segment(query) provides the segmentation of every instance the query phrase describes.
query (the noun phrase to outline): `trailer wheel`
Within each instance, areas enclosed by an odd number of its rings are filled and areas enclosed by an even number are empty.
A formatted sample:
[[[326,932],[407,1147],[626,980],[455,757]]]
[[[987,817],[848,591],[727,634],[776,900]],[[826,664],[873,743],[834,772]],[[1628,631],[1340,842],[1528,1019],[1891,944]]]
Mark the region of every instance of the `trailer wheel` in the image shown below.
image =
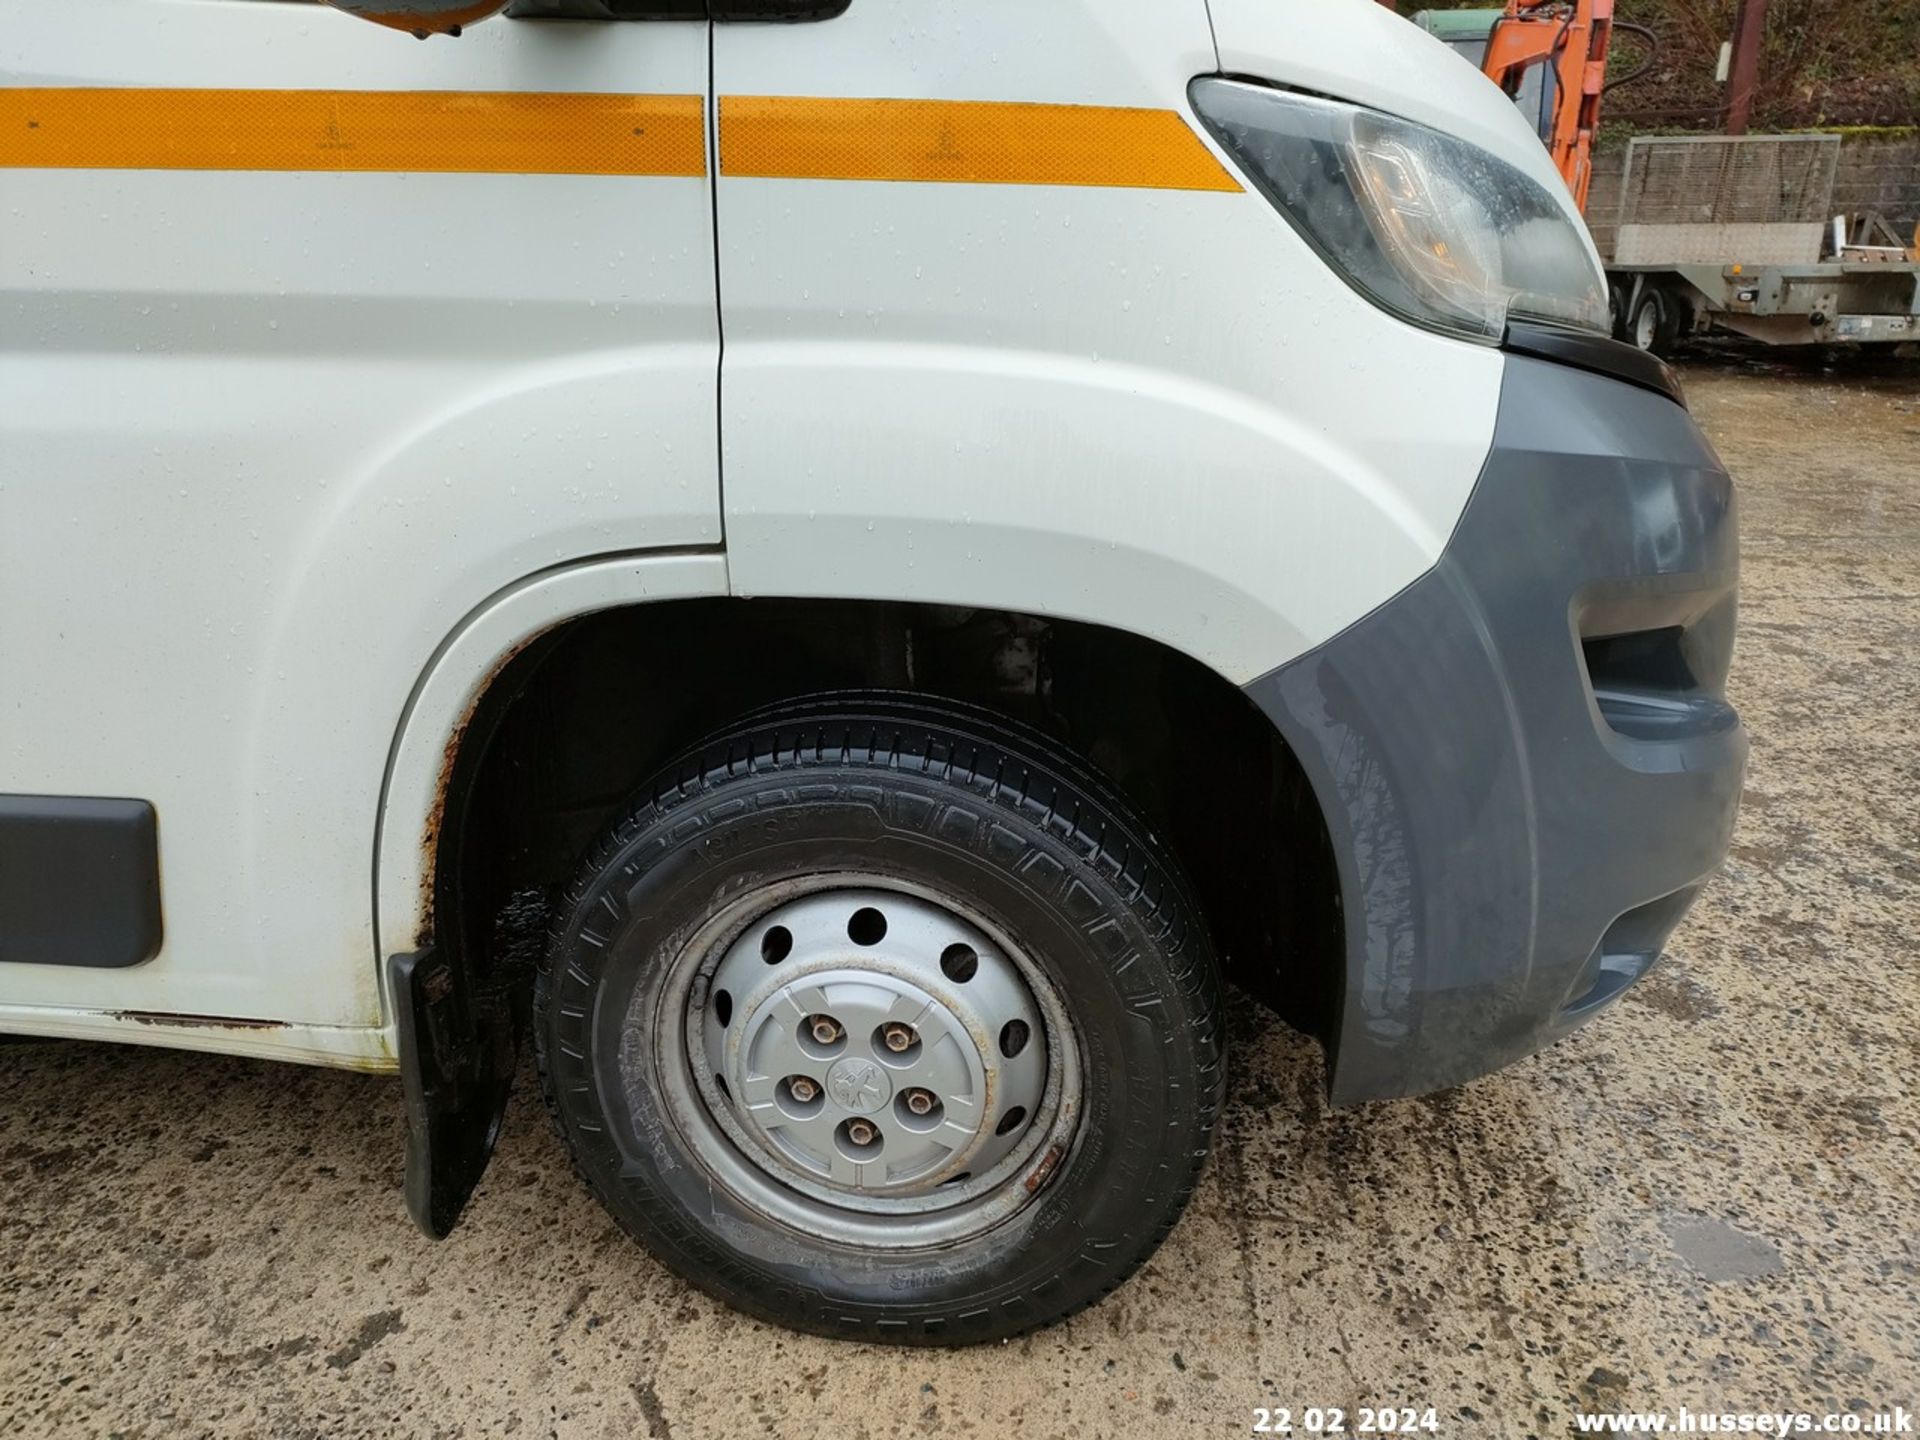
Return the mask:
[[[1617,281],[1608,284],[1609,324],[1614,339],[1624,341],[1628,339],[1627,328],[1627,317],[1628,293],[1627,288]]]
[[[1658,287],[1646,286],[1633,307],[1626,338],[1639,349],[1664,357],[1672,353],[1677,336],[1678,324],[1678,307],[1672,297]]]
[[[535,1042],[548,1099],[580,1172],[617,1221],[670,1268],[728,1304],[782,1326],[871,1341],[926,1345],[1000,1340],[1073,1313],[1111,1291],[1157,1247],[1190,1197],[1222,1095],[1221,1010],[1213,956],[1187,888],[1145,825],[1108,783],[1048,739],[973,708],[860,691],[756,715],[666,769],[587,861],[564,898],[536,989]]]

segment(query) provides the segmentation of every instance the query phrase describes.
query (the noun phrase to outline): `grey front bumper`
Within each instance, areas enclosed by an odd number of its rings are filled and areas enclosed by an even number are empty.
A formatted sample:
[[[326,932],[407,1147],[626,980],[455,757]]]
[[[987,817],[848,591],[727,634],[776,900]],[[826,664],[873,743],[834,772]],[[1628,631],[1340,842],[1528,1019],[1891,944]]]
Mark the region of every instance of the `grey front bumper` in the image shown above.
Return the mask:
[[[1724,858],[1741,788],[1747,738],[1723,695],[1736,615],[1737,529],[1732,483],[1686,410],[1654,392],[1547,361],[1509,356],[1491,456],[1436,569],[1334,639],[1246,687],[1295,752],[1318,796],[1338,862],[1346,949],[1344,989],[1328,1027],[1332,1100],[1338,1104],[1419,1093],[1466,1081],[1538,1049],[1603,1008],[1650,966],[1705,879]]]

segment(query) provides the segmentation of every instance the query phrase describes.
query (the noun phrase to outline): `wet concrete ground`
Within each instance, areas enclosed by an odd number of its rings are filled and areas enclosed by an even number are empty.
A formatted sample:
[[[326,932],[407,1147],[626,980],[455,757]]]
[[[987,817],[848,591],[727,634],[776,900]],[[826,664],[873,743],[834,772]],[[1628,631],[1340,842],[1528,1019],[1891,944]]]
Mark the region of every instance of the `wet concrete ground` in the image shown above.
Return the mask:
[[[9,1434],[821,1436],[1245,1434],[1257,1406],[1434,1405],[1445,1436],[1565,1436],[1573,1408],[1920,1409],[1920,555],[1920,373],[1834,378],[1718,366],[1688,372],[1692,401],[1743,486],[1746,578],[1735,696],[1753,731],[1753,765],[1733,858],[1656,973],[1598,1025],[1509,1072],[1445,1096],[1335,1115],[1323,1108],[1318,1050],[1251,1006],[1235,1006],[1232,1100],[1196,1205],[1153,1263],[1097,1310],[1018,1343],[956,1353],[900,1353],[793,1336],[738,1317],[688,1289],[623,1240],[574,1178],[538,1104],[520,1103],[482,1192],[452,1241],[427,1245],[402,1215],[397,1081],[131,1048],[42,1044],[0,1047],[0,1415]]]

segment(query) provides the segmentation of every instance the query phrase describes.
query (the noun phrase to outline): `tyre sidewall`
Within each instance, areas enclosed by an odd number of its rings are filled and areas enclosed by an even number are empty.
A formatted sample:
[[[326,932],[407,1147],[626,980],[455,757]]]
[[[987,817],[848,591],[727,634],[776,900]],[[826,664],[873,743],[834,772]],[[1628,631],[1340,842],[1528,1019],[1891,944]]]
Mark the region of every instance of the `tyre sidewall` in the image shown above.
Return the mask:
[[[1657,356],[1664,356],[1672,350],[1675,330],[1675,305],[1666,292],[1660,288],[1648,287],[1635,305],[1629,319],[1627,340],[1635,346]],[[1641,318],[1643,314],[1651,315],[1651,324],[1646,345],[1640,344]]]
[[[1176,967],[1165,963],[1170,937],[1137,908],[1117,862],[1105,866],[1026,814],[926,774],[748,775],[645,809],[604,848],[602,862],[574,892],[557,934],[544,1013],[554,1091],[586,1178],[620,1221],[681,1272],[755,1314],[812,1329],[1000,1330],[1024,1312],[1072,1310],[1105,1292],[1165,1231],[1141,1218],[1177,1215],[1212,1115],[1205,1083],[1218,1057],[1203,1041],[1215,1017],[1197,1014],[1177,964],[1206,963],[1198,936],[1172,936]],[[952,895],[1011,938],[1057,987],[1077,1025],[1083,1115],[1068,1153],[1049,1162],[1044,1151],[1026,1168],[1036,1198],[981,1237],[946,1247],[895,1251],[842,1245],[775,1222],[716,1182],[659,1098],[657,1020],[675,958],[715,916],[744,896],[800,877],[845,873]],[[590,1059],[620,1053],[620,1066]]]

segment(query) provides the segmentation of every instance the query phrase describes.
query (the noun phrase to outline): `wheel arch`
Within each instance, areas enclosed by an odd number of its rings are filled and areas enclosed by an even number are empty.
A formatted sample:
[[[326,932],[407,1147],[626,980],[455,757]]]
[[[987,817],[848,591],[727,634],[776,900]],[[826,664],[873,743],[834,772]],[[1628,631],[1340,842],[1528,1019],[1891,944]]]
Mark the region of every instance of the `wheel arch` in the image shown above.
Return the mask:
[[[472,828],[523,822],[531,789],[556,797],[543,834],[523,848],[573,858],[600,824],[594,809],[615,807],[671,753],[747,710],[826,688],[891,688],[982,704],[1055,735],[1105,770],[1166,830],[1189,872],[1206,873],[1219,863],[1187,852],[1208,848],[1194,812],[1239,814],[1258,842],[1275,832],[1303,853],[1268,857],[1333,875],[1321,808],[1285,739],[1231,679],[1158,640],[1065,617],[901,602],[728,596],[725,557],[699,549],[606,559],[534,575],[480,605],[439,649],[405,706],[383,789],[374,876],[381,956],[490,944],[467,887],[473,866],[506,865],[497,882],[534,877],[541,862],[531,853],[483,860],[471,850]],[[1334,904],[1303,929],[1270,917],[1240,917],[1241,929],[1324,934],[1339,921]],[[1268,876],[1264,890],[1284,889],[1280,876]],[[1241,958],[1259,942],[1240,940]]]
[[[397,735],[384,793],[376,855],[377,919],[416,1137],[429,1130],[437,1070],[423,1059],[434,1035],[497,1032],[492,1041],[462,1045],[442,1071],[478,1066],[464,1084],[483,1112],[503,1100],[513,1052],[497,1040],[517,1026],[534,959],[544,950],[548,900],[624,803],[664,763],[709,732],[763,706],[826,690],[885,689],[980,704],[1047,732],[1104,771],[1150,819],[1194,882],[1229,974],[1322,1037],[1345,980],[1337,872],[1319,799],[1283,736],[1232,680],[1157,640],[1076,620],[1017,612],[887,601],[732,597],[721,553],[689,551],[603,560],[533,576],[481,606],[441,648],[415,690]],[[444,1234],[459,1203],[428,1206],[435,1189],[424,1142],[409,1175],[416,1217],[430,1233]],[[461,1139],[438,1150],[466,1157],[472,1181],[485,1157],[473,1151],[494,1121],[473,1116],[440,1127]],[[466,1007],[473,996],[494,1007],[491,1021],[476,1025]],[[461,1089],[441,1074],[441,1095]]]

